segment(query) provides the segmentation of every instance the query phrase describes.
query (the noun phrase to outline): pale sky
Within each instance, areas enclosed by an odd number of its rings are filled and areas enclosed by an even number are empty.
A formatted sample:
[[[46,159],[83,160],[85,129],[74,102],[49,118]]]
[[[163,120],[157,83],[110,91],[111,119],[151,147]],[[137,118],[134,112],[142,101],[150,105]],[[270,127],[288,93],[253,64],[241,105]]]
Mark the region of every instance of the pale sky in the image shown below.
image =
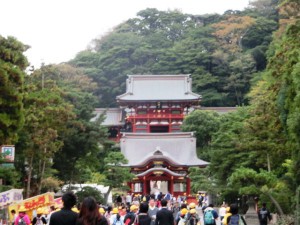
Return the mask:
[[[222,13],[228,9],[237,10],[242,10],[248,6],[249,0],[3,0],[1,2],[0,25],[0,35],[5,37],[9,36],[13,36],[23,43],[32,46],[25,54],[28,58],[29,62],[36,67],[40,66],[42,62],[48,64],[65,62],[75,57],[77,53],[87,48],[88,44],[94,39],[108,32],[114,27],[130,18],[135,17],[138,11],[148,8],[156,8],[160,10],[171,10],[178,9],[185,13],[200,15],[214,13]]]

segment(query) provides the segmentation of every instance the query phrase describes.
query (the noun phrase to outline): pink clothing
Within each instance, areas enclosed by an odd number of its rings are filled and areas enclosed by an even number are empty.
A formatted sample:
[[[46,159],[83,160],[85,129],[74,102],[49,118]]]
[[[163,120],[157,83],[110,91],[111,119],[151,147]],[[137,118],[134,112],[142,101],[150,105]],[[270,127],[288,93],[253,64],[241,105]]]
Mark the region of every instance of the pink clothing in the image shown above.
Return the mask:
[[[28,215],[26,214],[20,213],[15,220],[14,225],[18,225],[20,219],[23,218],[23,219],[27,225],[30,225],[31,223],[31,222]]]

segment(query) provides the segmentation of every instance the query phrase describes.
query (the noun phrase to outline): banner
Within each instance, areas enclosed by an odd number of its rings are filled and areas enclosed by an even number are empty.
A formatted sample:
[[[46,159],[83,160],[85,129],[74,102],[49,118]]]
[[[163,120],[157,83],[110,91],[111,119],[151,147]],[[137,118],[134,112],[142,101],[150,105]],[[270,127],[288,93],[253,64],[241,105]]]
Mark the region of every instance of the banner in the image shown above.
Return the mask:
[[[3,207],[12,203],[15,203],[23,200],[23,193],[22,195],[23,189],[11,189],[11,190],[4,192],[0,193],[0,208],[4,208]]]

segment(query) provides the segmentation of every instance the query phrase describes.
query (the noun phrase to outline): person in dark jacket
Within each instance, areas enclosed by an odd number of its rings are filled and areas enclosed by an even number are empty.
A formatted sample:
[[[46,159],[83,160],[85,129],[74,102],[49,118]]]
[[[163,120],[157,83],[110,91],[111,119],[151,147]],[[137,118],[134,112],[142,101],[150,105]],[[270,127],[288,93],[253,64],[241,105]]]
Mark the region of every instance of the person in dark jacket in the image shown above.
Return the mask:
[[[99,206],[97,204],[96,200],[92,197],[85,197],[83,201],[81,207],[78,219],[77,220],[76,225],[108,225],[108,222],[106,218],[100,214],[99,210]]]
[[[140,204],[138,216],[137,214],[136,219],[136,224],[143,225],[150,225],[152,220],[150,216],[148,215],[148,211],[149,207],[147,203],[144,202]]]
[[[269,223],[272,219],[271,213],[270,212],[266,207],[266,203],[263,203],[262,206],[263,207],[258,210],[258,216],[260,224],[261,225],[267,225],[269,220]]]
[[[167,200],[163,199],[161,201],[161,206],[162,206],[161,210],[158,211],[156,217],[155,225],[174,225],[174,219],[172,211],[168,210],[167,207]]]
[[[130,225],[134,224],[135,218],[136,218],[136,214],[138,210],[138,207],[135,205],[131,205],[130,208],[130,212],[127,213],[124,219],[124,224],[126,225]]]
[[[52,213],[50,220],[50,225],[75,225],[78,217],[78,215],[77,213],[72,211],[71,209],[76,203],[76,196],[71,192],[66,192],[62,197],[63,205],[64,205],[62,209],[60,211]]]

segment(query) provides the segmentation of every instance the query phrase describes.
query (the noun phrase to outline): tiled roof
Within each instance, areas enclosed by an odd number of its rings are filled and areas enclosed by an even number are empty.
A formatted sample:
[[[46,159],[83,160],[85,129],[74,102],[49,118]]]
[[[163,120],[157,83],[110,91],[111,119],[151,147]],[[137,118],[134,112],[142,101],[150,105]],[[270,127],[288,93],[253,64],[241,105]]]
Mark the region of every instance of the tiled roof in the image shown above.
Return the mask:
[[[189,75],[128,75],[126,82],[126,93],[123,94],[116,97],[117,101],[121,102],[124,101],[164,101],[169,100],[173,101],[180,100],[186,100],[195,101],[200,100],[201,96],[192,92],[191,88],[192,80]]]
[[[122,120],[122,110],[119,108],[107,108],[109,109],[103,108],[96,108],[94,112],[94,113],[96,116],[90,120],[93,122],[96,121],[103,113],[105,116],[105,118],[101,125],[106,126],[119,126],[124,125],[124,122]]]
[[[197,157],[196,152],[196,139],[191,132],[183,132],[179,133],[123,133],[120,143],[121,151],[127,159],[129,163],[125,166],[140,166],[144,165],[147,161],[151,160],[155,160],[164,159],[178,166],[204,166],[208,165],[208,162],[202,160]]]

